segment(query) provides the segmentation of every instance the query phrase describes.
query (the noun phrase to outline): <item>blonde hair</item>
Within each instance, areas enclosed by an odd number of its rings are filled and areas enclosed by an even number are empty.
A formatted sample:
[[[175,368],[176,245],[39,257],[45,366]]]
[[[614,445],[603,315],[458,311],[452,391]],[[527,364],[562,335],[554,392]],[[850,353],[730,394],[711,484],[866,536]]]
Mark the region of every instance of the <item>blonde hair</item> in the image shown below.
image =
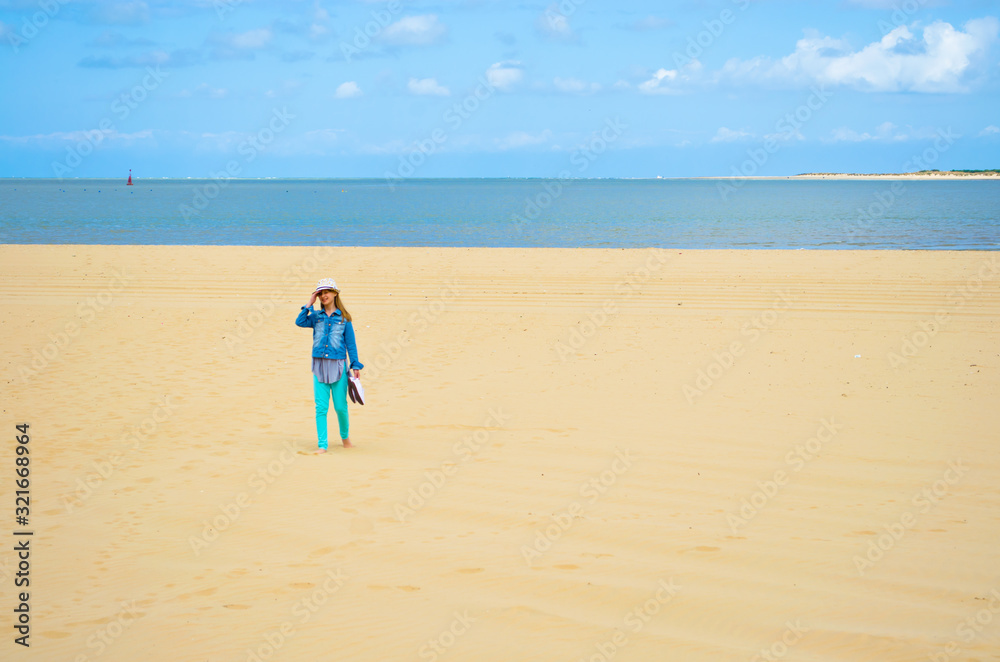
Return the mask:
[[[352,322],[352,318],[350,314],[344,306],[340,296],[339,290],[333,290],[335,296],[334,301],[334,305],[341,313],[343,317],[346,322]]]

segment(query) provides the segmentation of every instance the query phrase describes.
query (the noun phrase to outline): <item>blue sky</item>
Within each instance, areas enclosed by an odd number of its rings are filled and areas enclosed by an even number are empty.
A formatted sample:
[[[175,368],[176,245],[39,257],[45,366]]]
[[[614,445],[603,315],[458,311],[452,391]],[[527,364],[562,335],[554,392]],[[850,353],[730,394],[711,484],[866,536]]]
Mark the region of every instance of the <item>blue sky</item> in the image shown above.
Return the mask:
[[[898,172],[919,164],[939,169],[1000,167],[1000,9],[995,1],[906,0],[619,2],[584,0],[533,3],[480,0],[424,2],[209,0],[94,2],[70,0],[0,0],[0,66],[5,103],[0,104],[0,177],[86,177],[127,175],[130,167],[137,177],[206,177],[226,173],[242,177],[472,177],[495,176],[663,177],[794,174],[813,171]]]

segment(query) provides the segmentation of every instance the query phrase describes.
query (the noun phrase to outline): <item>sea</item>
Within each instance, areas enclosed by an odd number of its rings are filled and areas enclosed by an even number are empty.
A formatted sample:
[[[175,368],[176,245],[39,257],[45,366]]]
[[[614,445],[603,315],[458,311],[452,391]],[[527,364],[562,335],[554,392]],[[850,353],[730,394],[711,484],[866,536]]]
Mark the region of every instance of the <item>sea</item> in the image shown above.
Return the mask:
[[[122,179],[1,179],[0,184],[0,243],[25,244],[291,245],[642,248],[654,246],[699,249],[841,249],[1000,250],[1000,180],[834,180],[790,179],[758,180],[666,179],[275,179],[136,179],[131,187]]]

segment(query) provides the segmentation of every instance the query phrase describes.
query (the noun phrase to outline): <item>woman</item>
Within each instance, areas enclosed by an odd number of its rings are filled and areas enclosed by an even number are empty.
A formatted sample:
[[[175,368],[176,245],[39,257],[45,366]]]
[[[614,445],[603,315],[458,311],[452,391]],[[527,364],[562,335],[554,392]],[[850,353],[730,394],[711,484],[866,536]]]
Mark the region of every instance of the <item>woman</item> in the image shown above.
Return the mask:
[[[364,366],[358,361],[356,344],[351,315],[344,307],[334,280],[330,277],[320,280],[307,306],[303,306],[296,320],[296,326],[313,328],[312,365],[318,446],[317,453],[325,453],[328,447],[327,416],[331,396],[338,419],[340,434],[344,448],[354,447],[349,438],[349,422],[346,396],[349,376],[345,358],[349,355],[355,379],[359,378],[359,372]],[[317,311],[312,307],[318,297],[322,308]]]

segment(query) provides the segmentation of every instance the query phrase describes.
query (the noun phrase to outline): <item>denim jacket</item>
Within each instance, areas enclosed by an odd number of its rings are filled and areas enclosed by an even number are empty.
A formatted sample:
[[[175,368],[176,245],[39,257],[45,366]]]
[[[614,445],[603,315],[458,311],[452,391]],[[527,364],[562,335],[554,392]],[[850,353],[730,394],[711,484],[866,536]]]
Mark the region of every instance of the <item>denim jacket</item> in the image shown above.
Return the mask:
[[[350,369],[363,369],[363,365],[358,360],[356,342],[352,323],[344,320],[340,311],[335,309],[333,315],[328,315],[322,308],[318,311],[307,306],[303,306],[295,321],[296,325],[300,327],[313,327],[313,347],[312,356],[316,358],[343,359],[350,353]]]

